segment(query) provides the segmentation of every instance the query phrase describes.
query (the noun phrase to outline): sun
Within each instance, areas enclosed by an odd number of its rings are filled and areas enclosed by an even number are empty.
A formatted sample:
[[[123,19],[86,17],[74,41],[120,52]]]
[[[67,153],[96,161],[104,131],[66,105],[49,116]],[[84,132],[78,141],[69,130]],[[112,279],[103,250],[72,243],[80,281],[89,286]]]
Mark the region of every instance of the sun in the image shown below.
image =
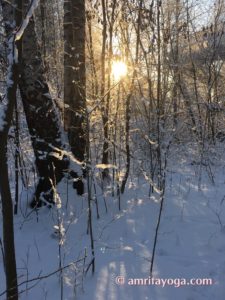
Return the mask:
[[[115,81],[119,81],[120,80],[127,75],[127,65],[122,61],[120,61],[116,60],[118,61],[113,61],[112,64],[112,74],[115,80]]]

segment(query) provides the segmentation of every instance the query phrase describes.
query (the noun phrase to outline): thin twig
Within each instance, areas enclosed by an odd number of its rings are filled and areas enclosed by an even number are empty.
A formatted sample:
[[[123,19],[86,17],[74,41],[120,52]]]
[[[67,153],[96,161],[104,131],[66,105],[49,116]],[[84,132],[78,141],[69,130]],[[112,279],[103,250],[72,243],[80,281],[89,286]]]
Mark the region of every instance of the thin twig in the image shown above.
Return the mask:
[[[33,278],[29,280],[26,280],[18,284],[18,287],[24,284],[25,284],[36,281],[40,281],[47,278],[52,276],[57,273],[60,272],[65,269],[70,267],[79,262],[84,260],[86,258],[84,257],[80,259],[58,269],[48,274],[40,276],[41,275],[41,271],[38,276]],[[6,290],[1,293],[0,292],[0,297],[6,294],[8,290],[6,288]]]

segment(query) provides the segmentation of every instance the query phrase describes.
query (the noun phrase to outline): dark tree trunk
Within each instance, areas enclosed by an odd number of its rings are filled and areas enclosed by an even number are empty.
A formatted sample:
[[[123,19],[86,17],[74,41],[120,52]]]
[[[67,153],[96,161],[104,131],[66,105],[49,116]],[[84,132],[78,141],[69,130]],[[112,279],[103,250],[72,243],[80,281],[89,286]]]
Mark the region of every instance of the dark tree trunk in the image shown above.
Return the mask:
[[[46,6],[45,8],[46,1],[44,0],[40,0],[40,4],[41,18],[41,27],[42,25],[41,34],[41,41],[42,51],[43,55],[44,63],[46,63],[46,32],[45,28],[46,12]]]
[[[14,237],[13,211],[13,207],[10,189],[8,172],[7,155],[7,137],[8,133],[5,132],[4,134],[0,132],[0,171],[1,169],[0,178],[0,188],[2,204],[3,229],[4,256],[5,262],[4,260],[6,276],[7,299],[16,300],[18,299],[17,276],[15,252]]]
[[[126,184],[129,176],[130,168],[130,157],[131,153],[130,148],[130,129],[131,109],[131,101],[134,91],[135,85],[135,81],[137,74],[135,68],[133,71],[131,84],[130,87],[130,92],[127,97],[126,100],[125,107],[126,105],[126,122],[125,129],[126,135],[125,139],[126,147],[126,169],[124,177],[121,184],[121,191],[122,195],[124,193]],[[143,0],[139,0],[138,15],[138,21],[136,33],[137,34],[135,54],[135,67],[138,65],[139,57],[140,35],[141,25],[141,13],[143,5]]]
[[[85,12],[85,0],[64,0],[64,39],[65,43],[64,56],[64,95],[65,107],[64,118],[65,128],[68,133],[69,142],[74,156],[81,161],[83,161],[85,156],[86,143],[85,130],[86,87],[85,62],[85,19],[86,21]]]
[[[15,34],[8,38],[8,69],[7,92],[7,104],[0,107],[0,110],[2,110],[3,114],[0,113],[0,190],[2,206],[3,230],[4,258],[6,281],[6,291],[7,300],[18,300],[17,274],[16,263],[16,259],[14,239],[13,206],[10,187],[8,168],[7,145],[9,130],[12,122],[14,109],[16,100],[16,94],[19,77],[18,65],[16,58],[16,52],[19,47],[20,41],[17,44],[18,48],[16,46]],[[7,25],[12,31],[20,24],[22,20],[20,12],[16,10],[9,9],[9,4],[4,1],[0,1],[0,2],[5,20],[8,20]]]
[[[102,164],[108,165],[109,161],[109,109],[109,101],[107,101],[108,97],[107,98],[105,94],[106,82],[106,55],[107,33],[107,27],[106,4],[105,0],[101,0],[102,8],[102,12],[103,24],[102,33],[102,41],[101,62],[101,99],[103,99],[102,116],[103,128],[103,132],[104,136],[103,143]],[[107,167],[106,169],[104,169],[102,174],[103,178],[107,178],[109,175],[109,171]],[[111,75],[110,73],[109,76]]]
[[[60,117],[54,102],[50,94],[44,73],[44,67],[36,35],[35,28],[34,19],[31,18],[22,38],[22,46],[20,50],[19,71],[20,75],[19,86],[27,122],[36,159],[36,165],[39,177],[37,187],[34,198],[32,202],[32,207],[41,206],[42,202],[54,203],[54,182],[57,183],[62,179],[64,170],[68,168],[69,162],[61,151],[64,147],[62,140],[62,130],[60,122]],[[8,25],[13,18],[13,11],[12,7],[9,3],[5,2],[3,17],[5,24],[6,33],[11,35],[12,28]],[[29,2],[25,1],[24,12],[28,8]]]
[[[2,204],[3,230],[3,236],[5,259],[6,281],[7,295],[7,299],[11,299],[14,300],[18,299],[17,277],[15,253],[14,238],[13,211],[13,207],[10,189],[8,170],[7,153],[7,142],[9,129],[12,121],[13,115],[13,109],[15,104],[16,98],[16,94],[18,78],[18,73],[17,66],[13,64],[11,71],[11,79],[13,83],[12,85],[8,87],[7,94],[8,105],[7,106],[6,115],[4,119],[5,124],[6,124],[0,132],[0,188]]]
[[[44,72],[44,67],[35,31],[35,27],[33,18],[31,18],[30,22],[24,34],[22,41],[22,57],[20,63],[20,74],[21,74],[19,86],[27,122],[36,159],[36,164],[39,175],[39,181],[32,206],[41,204],[39,200],[50,202],[54,202],[54,182],[58,183],[63,178],[63,170],[68,167],[68,163],[62,155],[61,151],[64,147],[62,140],[62,130],[60,122],[60,117],[53,99],[50,95]],[[52,164],[54,164],[54,168],[52,168]]]

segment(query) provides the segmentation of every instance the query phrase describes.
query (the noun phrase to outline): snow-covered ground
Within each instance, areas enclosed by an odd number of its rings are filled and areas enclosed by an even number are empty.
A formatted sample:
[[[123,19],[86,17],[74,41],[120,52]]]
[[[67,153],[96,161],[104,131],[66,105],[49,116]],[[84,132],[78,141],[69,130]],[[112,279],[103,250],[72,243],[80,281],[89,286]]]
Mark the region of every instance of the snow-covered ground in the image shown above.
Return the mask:
[[[167,178],[164,204],[157,243],[153,272],[153,278],[174,279],[209,278],[213,280],[213,285],[197,286],[188,285],[177,287],[173,285],[133,285],[129,284],[133,278],[149,278],[153,244],[160,204],[158,200],[158,195],[154,194],[149,198],[149,184],[142,178],[131,177],[125,194],[121,196],[121,211],[118,210],[118,199],[111,195],[110,189],[105,191],[105,198],[108,210],[107,214],[101,189],[97,186],[97,196],[99,208],[100,218],[96,218],[96,207],[93,201],[93,228],[95,252],[95,274],[91,275],[91,266],[85,277],[84,272],[91,260],[90,237],[87,233],[87,196],[78,197],[66,178],[59,186],[59,192],[62,202],[62,208],[42,208],[38,213],[27,211],[26,219],[20,213],[15,219],[17,262],[19,282],[23,282],[46,275],[45,278],[20,285],[21,299],[38,300],[46,299],[115,300],[139,299],[158,300],[224,300],[225,288],[225,156],[217,154],[223,152],[224,145],[220,144],[219,149],[209,153],[207,162],[203,161],[203,167],[199,165],[200,159],[193,147],[186,147],[184,151],[175,151],[171,153],[170,162],[167,169]],[[1,271],[0,292],[4,290],[4,275],[2,254],[0,256]],[[63,270],[63,286],[60,280],[60,272],[50,275],[61,267],[66,266],[80,259],[80,261],[71,265]],[[61,237],[55,232],[61,223]],[[83,261],[85,250],[87,248],[87,259]],[[59,253],[62,259],[60,266]],[[61,247],[58,246],[61,239]]]

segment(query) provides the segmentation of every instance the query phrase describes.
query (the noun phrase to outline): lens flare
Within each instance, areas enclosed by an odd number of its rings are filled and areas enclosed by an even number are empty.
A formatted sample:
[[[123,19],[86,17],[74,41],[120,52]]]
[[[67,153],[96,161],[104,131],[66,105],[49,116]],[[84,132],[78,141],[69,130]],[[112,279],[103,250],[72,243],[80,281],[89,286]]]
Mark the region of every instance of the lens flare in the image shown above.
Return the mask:
[[[112,74],[115,80],[115,81],[119,81],[120,80],[127,75],[127,65],[122,61],[113,61],[112,64]]]

